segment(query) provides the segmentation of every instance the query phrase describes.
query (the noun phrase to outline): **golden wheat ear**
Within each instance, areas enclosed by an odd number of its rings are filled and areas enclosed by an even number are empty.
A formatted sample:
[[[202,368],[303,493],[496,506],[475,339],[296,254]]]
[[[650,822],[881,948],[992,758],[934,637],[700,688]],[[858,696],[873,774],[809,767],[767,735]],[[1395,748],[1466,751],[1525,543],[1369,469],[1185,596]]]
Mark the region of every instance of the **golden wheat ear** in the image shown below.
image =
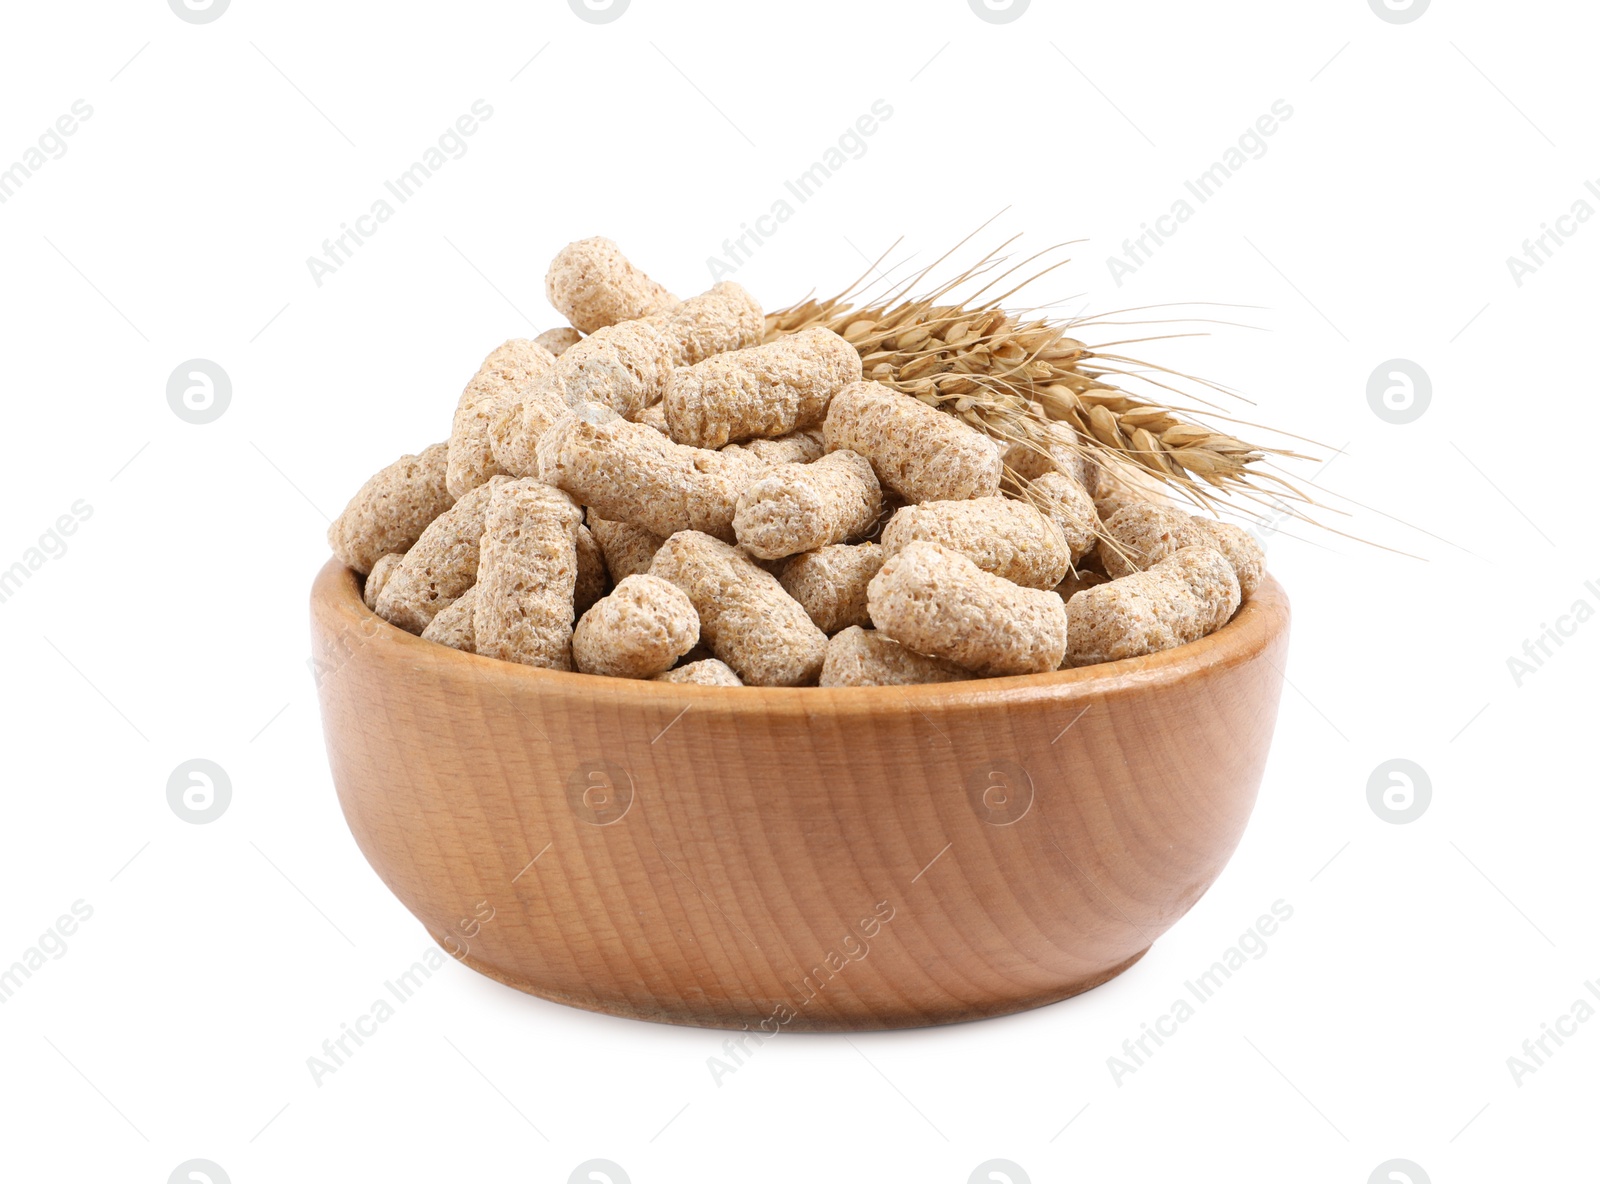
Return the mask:
[[[1058,318],[1004,309],[1003,302],[1068,261],[1038,265],[1055,247],[1010,264],[1004,252],[1013,238],[943,281],[931,275],[953,252],[882,292],[874,293],[865,275],[834,298],[807,299],[767,315],[767,341],[819,324],[840,334],[860,352],[865,376],[925,402],[1000,440],[1046,454],[1065,447],[1091,462],[1088,468],[1146,488],[1154,481],[1195,506],[1259,521],[1286,515],[1310,522],[1303,509],[1317,503],[1287,480],[1255,467],[1268,458],[1313,459],[1299,452],[1251,443],[1206,422],[1206,417],[1241,426],[1209,398],[1190,392],[1188,400],[1208,404],[1216,413],[1199,413],[1177,401],[1160,401],[1117,384],[1130,378],[1157,391],[1184,397],[1184,384],[1210,394],[1239,398],[1220,385],[1118,353],[1126,341],[1093,346],[1080,339],[1085,330],[1123,323],[1091,317]],[[962,298],[951,295],[981,280],[983,285]],[[930,286],[924,295],[910,294],[919,285]]]

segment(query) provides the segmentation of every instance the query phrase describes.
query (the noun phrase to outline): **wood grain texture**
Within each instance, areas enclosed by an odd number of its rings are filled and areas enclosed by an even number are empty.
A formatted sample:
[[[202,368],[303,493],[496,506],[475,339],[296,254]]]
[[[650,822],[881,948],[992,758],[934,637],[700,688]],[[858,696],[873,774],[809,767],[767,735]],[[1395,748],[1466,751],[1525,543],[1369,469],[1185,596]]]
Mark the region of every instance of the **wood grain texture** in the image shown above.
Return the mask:
[[[729,688],[605,679],[515,666],[422,641],[383,622],[362,605],[356,575],[331,561],[312,589],[313,650],[333,779],[355,840],[387,886],[448,950],[485,975],[548,999],[623,1016],[703,1026],[780,1030],[861,1030],[931,1025],[1015,1012],[1075,995],[1125,970],[1206,891],[1235,849],[1254,802],[1275,723],[1289,630],[1288,598],[1271,579],[1222,631],[1180,650],[1076,671],[907,688]]]

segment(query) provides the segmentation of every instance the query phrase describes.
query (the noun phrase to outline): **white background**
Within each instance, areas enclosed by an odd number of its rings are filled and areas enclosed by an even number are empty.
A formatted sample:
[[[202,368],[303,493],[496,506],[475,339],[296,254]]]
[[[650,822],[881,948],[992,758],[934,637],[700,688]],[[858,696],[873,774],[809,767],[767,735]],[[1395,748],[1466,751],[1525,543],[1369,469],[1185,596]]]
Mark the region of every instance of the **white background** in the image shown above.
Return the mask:
[[[1592,7],[1439,2],[1412,24],[1386,23],[1364,3],[1034,4],[1013,24],[982,22],[963,0],[789,7],[637,0],[615,24],[584,23],[560,0],[444,4],[236,0],[214,24],[186,24],[161,1],[8,5],[0,73],[0,169],[82,98],[94,114],[0,209],[0,299],[7,415],[0,567],[10,566],[80,498],[93,516],[5,603],[7,823],[0,831],[0,966],[20,957],[77,899],[94,914],[0,1009],[5,1177],[163,1182],[180,1162],[205,1157],[244,1182],[486,1178],[556,1182],[593,1157],[649,1181],[964,1180],[982,1160],[1009,1159],[1035,1181],[1203,1178],[1363,1183],[1382,1161],[1411,1159],[1435,1182],[1598,1178],[1592,1146],[1600,1022],[1590,1021],[1519,1085],[1506,1062],[1600,978],[1594,915],[1596,623],[1587,623],[1518,687],[1506,661],[1581,598],[1600,608],[1592,471],[1595,221],[1517,285],[1505,261],[1596,184]],[[1412,558],[1296,525],[1271,539],[1271,564],[1295,601],[1295,635],[1277,738],[1252,826],[1219,884],[1128,974],[1091,994],[1029,1014],[937,1031],[777,1040],[718,1087],[705,1066],[724,1036],[590,1015],[522,996],[451,963],[338,1073],[315,1086],[305,1063],[423,951],[428,938],[367,868],[344,826],[328,776],[308,659],[306,596],[332,516],[371,470],[446,435],[455,396],[491,346],[555,324],[541,285],[546,262],[569,239],[603,233],[680,294],[710,285],[707,262],[879,98],[893,116],[734,276],[771,307],[847,284],[890,242],[926,262],[1006,205],[983,245],[1086,240],[1032,298],[1072,312],[1195,300],[1251,307],[1185,310],[1251,324],[1141,347],[1161,362],[1228,382],[1257,402],[1235,413],[1314,438],[1334,523]],[[1278,899],[1295,911],[1270,944],[1138,1072],[1115,1084],[1106,1061]],[[495,112],[469,144],[320,288],[305,263],[480,98]],[[1281,98],[1294,114],[1236,176],[1119,288],[1105,263]],[[227,770],[234,799],[216,823],[190,826],[167,807],[168,773],[199,756]],[[168,374],[196,356],[226,368],[233,401],[215,423],[183,423],[165,402]],[[1368,808],[1368,775],[1395,756],[1425,768],[1434,797],[1420,820],[1395,826]],[[1386,423],[1367,404],[1368,375],[1397,356],[1431,375],[1433,402],[1413,424]]]

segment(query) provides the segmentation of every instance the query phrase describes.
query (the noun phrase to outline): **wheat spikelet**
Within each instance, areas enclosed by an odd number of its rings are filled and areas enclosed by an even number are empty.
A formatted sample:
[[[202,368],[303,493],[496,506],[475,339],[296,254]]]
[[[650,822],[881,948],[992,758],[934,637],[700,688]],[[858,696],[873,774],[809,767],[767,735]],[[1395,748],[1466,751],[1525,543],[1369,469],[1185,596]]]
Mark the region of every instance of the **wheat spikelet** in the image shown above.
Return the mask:
[[[1095,322],[1013,314],[1001,306],[1003,299],[1045,273],[1034,274],[1003,295],[965,303],[951,299],[950,292],[1005,262],[998,252],[991,252],[926,296],[907,296],[909,287],[926,279],[934,264],[887,297],[852,302],[853,288],[827,300],[808,299],[767,316],[767,341],[819,324],[843,335],[861,354],[865,375],[948,413],[1002,441],[1046,451],[1053,445],[1073,450],[1101,468],[1147,486],[1152,476],[1191,501],[1216,510],[1215,493],[1238,493],[1259,504],[1282,500],[1311,501],[1283,480],[1250,467],[1268,456],[1299,457],[1299,453],[1254,445],[1203,423],[1187,409],[1150,401],[1116,385],[1115,379],[1144,364],[1118,354],[1102,352],[1069,334]]]

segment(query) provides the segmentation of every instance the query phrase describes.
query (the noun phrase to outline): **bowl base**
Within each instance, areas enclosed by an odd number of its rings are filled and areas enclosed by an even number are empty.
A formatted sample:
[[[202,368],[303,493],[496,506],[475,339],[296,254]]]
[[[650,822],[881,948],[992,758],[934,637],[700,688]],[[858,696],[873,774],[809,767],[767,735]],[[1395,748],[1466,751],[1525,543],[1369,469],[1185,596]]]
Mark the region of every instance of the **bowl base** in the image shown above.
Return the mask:
[[[951,1008],[940,1012],[917,1011],[867,1010],[864,1004],[856,1015],[809,1015],[798,1009],[782,1030],[818,1032],[881,1031],[936,1026],[1004,1016],[1053,1004],[1098,987],[1127,971],[1150,951],[1148,946],[1117,965],[1065,985],[1030,995],[990,1000],[980,1007]],[[497,968],[469,955],[452,955],[470,969],[498,983],[551,1002],[617,1017],[675,1025],[739,1031],[758,1026],[771,1015],[779,1000],[739,1003],[730,1001],[718,1008],[664,1005],[644,1008],[628,1000],[575,995],[546,988],[525,977]],[[449,953],[449,948],[430,932],[429,936]]]

